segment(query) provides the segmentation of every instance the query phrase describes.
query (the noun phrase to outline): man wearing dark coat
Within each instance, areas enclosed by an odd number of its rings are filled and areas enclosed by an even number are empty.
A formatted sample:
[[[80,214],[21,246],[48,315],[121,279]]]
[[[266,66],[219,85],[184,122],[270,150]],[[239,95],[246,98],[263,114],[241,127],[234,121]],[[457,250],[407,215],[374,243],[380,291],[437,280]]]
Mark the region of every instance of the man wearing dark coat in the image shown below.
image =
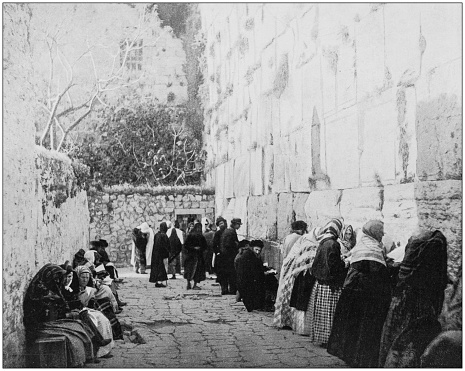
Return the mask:
[[[217,272],[218,280],[221,286],[222,295],[236,295],[237,288],[236,285],[236,274],[234,266],[234,260],[238,252],[238,244],[237,229],[239,229],[242,223],[240,218],[233,218],[230,227],[225,230],[221,237],[220,248],[220,252],[217,257],[218,264],[217,265]]]
[[[216,221],[217,230],[214,235],[212,245],[212,247],[214,255],[214,263],[212,268],[214,273],[217,273],[217,255],[219,254],[220,250],[221,237],[227,226],[227,222],[223,217],[219,216]],[[217,277],[217,282],[219,282],[218,278]]]
[[[250,247],[241,251],[235,259],[235,266],[237,281],[237,286],[243,302],[248,312],[255,310],[264,308],[265,296],[265,268],[259,256],[264,245],[262,241],[258,240],[254,240],[250,242]]]
[[[160,225],[160,231],[154,236],[153,253],[152,251],[151,269],[149,282],[155,283],[155,287],[167,287],[160,281],[167,281],[168,277],[164,263],[164,259],[166,259],[169,257],[170,247],[170,242],[168,237],[166,233],[168,229],[166,223],[162,222]]]

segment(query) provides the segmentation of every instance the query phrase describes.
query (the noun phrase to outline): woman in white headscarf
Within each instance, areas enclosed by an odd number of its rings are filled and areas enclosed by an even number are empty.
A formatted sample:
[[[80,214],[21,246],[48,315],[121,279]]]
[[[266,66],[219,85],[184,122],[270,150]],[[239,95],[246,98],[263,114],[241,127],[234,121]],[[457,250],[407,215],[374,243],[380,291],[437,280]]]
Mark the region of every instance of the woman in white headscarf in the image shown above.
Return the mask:
[[[152,253],[154,240],[154,232],[145,221],[141,225],[132,230],[132,244],[131,263],[135,268],[136,273],[139,273],[139,267],[141,275],[145,273],[147,262],[151,262]]]

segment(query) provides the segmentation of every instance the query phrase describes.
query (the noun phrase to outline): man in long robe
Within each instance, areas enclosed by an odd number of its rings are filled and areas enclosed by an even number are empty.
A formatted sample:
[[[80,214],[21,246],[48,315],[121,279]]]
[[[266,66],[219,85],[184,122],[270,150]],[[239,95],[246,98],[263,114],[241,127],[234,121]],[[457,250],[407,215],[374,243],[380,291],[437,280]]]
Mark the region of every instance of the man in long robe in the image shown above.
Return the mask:
[[[236,274],[234,266],[234,260],[238,251],[238,244],[237,229],[239,229],[242,223],[240,218],[233,218],[230,227],[225,230],[221,237],[220,252],[217,258],[218,263],[217,266],[217,273],[219,282],[221,286],[222,295],[236,295],[237,288],[236,285]]]

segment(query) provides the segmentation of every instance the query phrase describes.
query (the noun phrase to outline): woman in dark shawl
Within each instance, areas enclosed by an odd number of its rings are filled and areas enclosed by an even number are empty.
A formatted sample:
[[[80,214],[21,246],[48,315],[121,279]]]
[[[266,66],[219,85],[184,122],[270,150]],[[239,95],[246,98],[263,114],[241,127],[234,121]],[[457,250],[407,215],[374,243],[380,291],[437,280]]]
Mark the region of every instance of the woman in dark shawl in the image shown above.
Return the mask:
[[[333,325],[328,344],[328,353],[336,356],[343,360],[351,367],[361,367],[366,368],[377,367],[378,363],[380,337],[391,299],[391,294],[388,269],[383,248],[381,241],[384,234],[384,225],[382,221],[373,220],[366,223],[362,229],[362,235],[358,243],[351,251],[351,262],[349,271],[345,280],[343,290],[336,308]]]
[[[187,281],[187,289],[201,290],[197,285],[198,283],[206,279],[205,268],[205,263],[203,254],[208,248],[206,240],[202,233],[202,227],[201,223],[197,223],[189,233],[184,244],[185,257],[184,262],[184,277]],[[191,287],[191,281],[193,281],[193,286]]]
[[[68,367],[80,367],[86,362],[93,361],[95,349],[91,340],[95,335],[93,331],[83,322],[78,319],[79,317],[77,312],[71,312],[61,292],[67,274],[66,270],[57,265],[51,264],[45,264],[38,272],[32,280],[27,289],[23,305],[24,316],[23,321],[26,331],[26,346],[29,354],[32,346],[37,338],[60,336],[66,337],[67,359]]]
[[[405,249],[405,255],[398,274],[398,280],[382,332],[380,349],[379,366],[392,368],[397,367],[420,367],[420,358],[428,344],[440,333],[441,327],[438,318],[441,311],[444,299],[444,291],[448,282],[447,271],[447,240],[439,230],[432,232],[425,232],[410,238]]]
[[[151,263],[151,270],[150,275],[149,282],[155,283],[155,287],[167,287],[160,281],[167,281],[168,278],[164,262],[164,259],[168,259],[170,251],[170,244],[169,239],[166,233],[168,229],[166,223],[162,222],[160,225],[160,230],[155,234],[154,239],[153,249]]]
[[[343,225],[342,221],[338,219],[333,219],[322,228],[322,235],[318,237],[320,242],[311,270],[311,274],[315,277],[316,281],[313,287],[308,308],[309,313],[308,317],[310,321],[310,341],[316,343],[326,346],[330,335],[336,306],[340,296],[347,271],[341,256],[341,249],[340,245],[337,241],[341,236]]]

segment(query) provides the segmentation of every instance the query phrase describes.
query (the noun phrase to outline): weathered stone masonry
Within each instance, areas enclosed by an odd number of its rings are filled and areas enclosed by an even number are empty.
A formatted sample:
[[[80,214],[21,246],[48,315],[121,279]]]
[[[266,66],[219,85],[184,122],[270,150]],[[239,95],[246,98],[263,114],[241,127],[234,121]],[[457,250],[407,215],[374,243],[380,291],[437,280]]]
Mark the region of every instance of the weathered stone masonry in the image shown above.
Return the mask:
[[[152,193],[138,193],[134,191],[109,193],[99,192],[89,195],[90,225],[90,233],[91,239],[102,238],[108,241],[109,245],[107,249],[111,260],[116,262],[117,266],[128,266],[130,262],[132,242],[131,235],[132,229],[145,221],[152,227],[155,233],[158,231],[159,225],[162,221],[175,220],[177,215],[195,215],[204,216],[213,221],[214,215],[214,197],[211,193],[205,194],[172,194],[168,195]]]
[[[446,235],[449,245],[449,272],[453,277],[460,266],[462,251],[462,106],[461,9],[459,4],[335,4],[299,3],[273,4],[238,4],[201,4],[202,26],[206,39],[207,69],[204,73],[209,95],[203,97],[205,105],[205,148],[208,154],[207,184],[216,185],[216,215],[243,217],[245,223],[239,231],[243,236],[265,238],[270,242],[265,251],[266,259],[279,267],[280,258],[277,247],[281,239],[288,233],[291,219],[304,219],[312,226],[321,226],[328,218],[341,216],[356,228],[371,218],[384,219],[387,233],[402,246],[418,226],[439,229]]]

